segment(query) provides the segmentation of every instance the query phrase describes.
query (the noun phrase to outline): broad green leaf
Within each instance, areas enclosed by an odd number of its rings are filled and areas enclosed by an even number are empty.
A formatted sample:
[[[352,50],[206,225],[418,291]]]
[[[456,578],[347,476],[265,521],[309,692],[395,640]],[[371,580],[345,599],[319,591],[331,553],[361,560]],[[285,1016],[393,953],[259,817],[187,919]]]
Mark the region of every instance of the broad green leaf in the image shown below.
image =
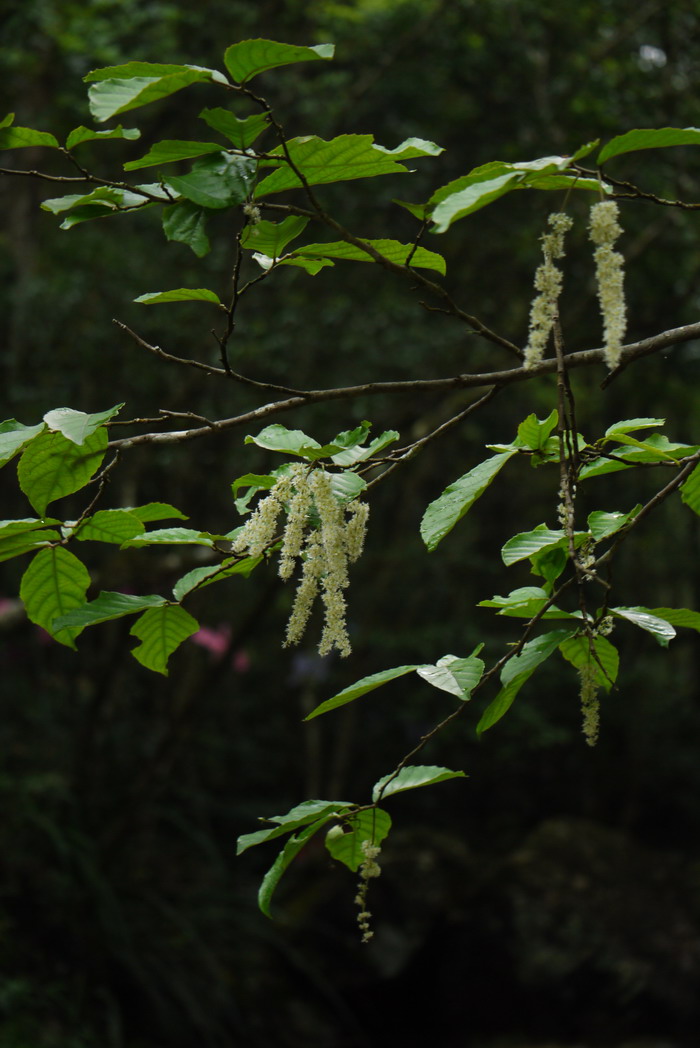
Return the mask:
[[[81,601],[80,605],[56,619],[53,624],[55,629],[75,629],[79,632],[86,627],[138,613],[147,609],[160,607],[166,604],[166,599],[157,595],[139,596],[116,592],[102,591],[96,599],[88,603]]]
[[[377,847],[387,837],[391,827],[391,820],[389,814],[378,807],[370,810],[364,810],[350,816],[328,832],[325,843],[327,849],[333,858],[345,864],[355,873],[366,858],[362,850],[363,843],[369,842]]]
[[[502,558],[506,567],[555,547],[566,548],[568,540],[563,530],[549,530],[545,524],[540,524],[532,531],[515,535],[505,543],[502,549]],[[575,546],[579,546],[588,536],[588,532],[575,532],[574,537]]]
[[[197,257],[202,257],[210,251],[210,244],[205,228],[207,214],[204,209],[195,205],[188,200],[185,200],[164,208],[162,218],[163,230],[167,239],[171,241],[183,243],[190,247]]]
[[[125,541],[141,533],[145,530],[143,522],[133,513],[123,509],[99,510],[84,521],[73,534],[78,541],[99,541],[121,545]]]
[[[558,409],[554,409],[545,420],[539,420],[533,412],[519,425],[517,433],[521,446],[537,451],[545,446],[548,439],[558,423]]]
[[[596,511],[590,513],[587,521],[589,530],[597,542],[618,532],[627,522],[635,517],[641,508],[641,504],[637,504],[629,513]]]
[[[333,44],[322,44],[311,46],[299,46],[262,39],[252,39],[239,42],[227,48],[224,54],[224,64],[235,82],[242,83],[263,72],[278,67],[301,62],[320,59],[329,60],[333,58],[335,48]]]
[[[211,81],[225,82],[225,78],[216,71],[193,66],[167,66],[135,62],[93,71],[83,79],[93,83],[88,93],[90,111],[97,122],[103,122],[118,114],[137,108],[166,97],[196,82]]]
[[[26,444],[43,431],[45,427],[43,423],[33,426],[26,426],[13,419],[0,423],[0,466],[4,465],[12,459]]]
[[[176,508],[169,504],[157,502],[152,502],[141,506],[135,507],[124,507],[127,511],[135,516],[144,523],[174,518],[179,519],[188,519],[186,515]]]
[[[180,601],[190,592],[196,588],[200,589],[215,582],[228,578],[233,575],[249,576],[256,566],[262,562],[263,557],[247,557],[240,559],[226,560],[219,565],[200,567],[193,569],[180,578],[173,588],[173,594],[176,600]]]
[[[328,141],[315,136],[307,136],[290,140],[287,145],[291,159],[310,185],[339,182],[353,179],[406,172],[408,168],[374,146],[372,134],[360,135],[342,135]],[[299,188],[302,184],[295,173],[284,160],[285,154],[280,146],[270,152],[280,166],[258,184],[255,190],[255,198],[295,188]],[[271,163],[265,160],[261,166]]]
[[[681,486],[680,491],[681,499],[692,510],[700,516],[700,465],[697,465],[688,478]],[[0,442],[4,439],[0,435]]]
[[[60,541],[61,535],[59,531],[53,529],[49,526],[60,524],[57,520],[50,518],[45,518],[38,520],[34,518],[26,518],[19,520],[0,521],[0,561],[4,561],[31,551],[47,543]]]
[[[663,619],[671,625],[683,628],[690,628],[700,632],[700,613],[687,609],[655,608],[647,609],[651,615],[657,618]]]
[[[208,125],[226,137],[238,148],[245,149],[249,147],[269,125],[267,113],[255,114],[244,119],[240,119],[230,112],[222,108],[214,108],[212,109],[204,109],[199,115]]]
[[[178,527],[172,527],[149,531],[123,542],[123,548],[148,546],[153,545],[200,545],[212,548],[214,544],[214,538],[209,534],[193,529]]]
[[[42,517],[48,504],[85,486],[99,467],[104,457],[107,444],[107,430],[101,427],[85,439],[83,445],[78,445],[57,432],[43,431],[26,446],[18,465],[18,475],[20,487],[37,513]]]
[[[274,826],[240,836],[237,840],[236,855],[240,855],[249,848],[300,828],[316,821],[324,816],[338,814],[354,806],[349,802],[318,800],[310,800],[297,805],[284,815],[269,817],[261,821],[275,824]]]
[[[260,909],[266,916],[271,917],[270,906],[272,897],[283,874],[293,860],[312,836],[325,825],[334,816],[328,815],[305,827],[299,833],[288,840],[272,866],[264,877],[258,893],[258,904]]]
[[[367,482],[361,477],[351,471],[347,470],[339,474],[332,475],[331,480],[331,490],[336,499],[345,503],[350,502],[360,496],[367,487]]]
[[[437,156],[444,152],[444,148],[431,141],[415,137],[410,137],[402,142],[400,145],[392,149],[377,144],[373,147],[388,156],[398,160],[405,160],[427,156]]]
[[[0,122],[0,129],[8,127],[12,125],[14,121],[15,114],[13,112],[7,114]]]
[[[40,550],[34,557],[23,575],[20,587],[20,596],[25,606],[28,618],[48,631],[57,642],[75,649],[75,637],[81,632],[81,626],[68,629],[54,626],[54,620],[84,603],[87,590],[90,584],[90,576],[83,563],[62,546]]]
[[[204,301],[222,305],[217,294],[209,289],[195,288],[180,288],[168,291],[143,294],[136,298],[134,302],[148,305],[186,301]]]
[[[18,148],[42,146],[52,148],[59,148],[59,144],[55,136],[49,133],[37,131],[29,128],[16,126],[5,126],[0,129],[0,151],[9,150]]]
[[[141,644],[132,650],[132,654],[144,667],[167,676],[167,663],[170,656],[180,644],[199,629],[199,623],[180,606],[169,604],[158,607],[152,607],[143,613],[132,627],[130,633],[141,640]]]
[[[581,481],[627,469],[633,468],[633,463],[622,462],[615,458],[600,457],[588,462],[584,463],[579,472],[579,481]],[[624,454],[626,458],[628,457],[624,449],[619,449],[619,454]]]
[[[476,729],[478,736],[490,728],[505,715],[520,690],[541,663],[547,659],[559,645],[574,635],[570,630],[555,630],[527,642],[520,653],[505,664],[501,672],[502,688],[483,713]]]
[[[602,164],[613,157],[629,152],[653,148],[660,148],[685,145],[700,145],[700,129],[690,127],[688,128],[667,128],[653,129],[647,128],[632,130],[614,138],[604,146],[598,155],[598,165]]]
[[[390,681],[398,678],[416,670],[419,665],[404,665],[367,676],[322,703],[303,719],[307,721],[327,712],[345,705]]]
[[[420,532],[424,542],[429,551],[433,551],[441,541],[463,517],[484,492],[507,461],[515,454],[515,449],[496,455],[482,462],[445,489],[442,494],[427,507],[420,526]]]
[[[400,435],[398,431],[390,430],[383,433],[365,446],[360,445],[347,448],[331,456],[333,463],[342,466],[349,466],[361,461],[365,461],[399,439]]]
[[[71,408],[59,408],[51,410],[44,415],[44,420],[49,430],[60,433],[74,444],[82,446],[89,437],[118,413],[124,406],[124,401],[105,411],[93,414],[88,414]]]
[[[568,559],[567,551],[563,548],[553,547],[535,555],[531,559],[531,573],[544,579],[545,583],[544,587],[550,594],[554,582],[558,579],[566,567]]]
[[[302,233],[310,219],[298,216],[289,216],[281,222],[261,221],[254,225],[247,226],[242,233],[240,241],[242,247],[257,251],[272,259],[277,259],[282,255],[287,244]]]
[[[520,173],[511,171],[481,182],[477,182],[460,191],[449,196],[442,202],[436,206],[432,214],[432,218],[435,225],[434,232],[442,233],[448,230],[452,223],[486,206],[513,189],[525,177]]]
[[[234,498],[234,503],[239,513],[244,513],[248,511],[251,499],[261,490],[268,490],[272,488],[277,480],[277,476],[273,474],[269,475],[245,474],[234,481],[232,485],[232,491]],[[237,493],[241,488],[246,488],[245,495],[237,497]]]
[[[87,141],[98,141],[108,139],[119,139],[136,140],[140,138],[141,134],[140,130],[135,128],[123,128],[122,125],[118,125],[114,128],[103,131],[96,131],[83,126],[82,125],[70,132],[67,139],[65,148],[70,150]]]
[[[460,777],[467,777],[463,771],[454,771],[440,766],[406,766],[396,775],[391,774],[383,777],[373,786],[372,801],[376,802],[396,793],[433,784]]]
[[[170,198],[159,184],[136,186],[129,190],[112,187],[101,187],[87,194],[69,194],[61,197],[44,200],[40,207],[54,214],[68,212],[60,227],[67,230],[80,223],[135,210],[140,210],[155,205],[150,197],[154,196],[167,202]]]
[[[324,268],[333,267],[334,263],[330,259],[310,258],[303,256],[282,258],[277,265],[302,269],[310,275],[315,276]],[[252,257],[265,269],[270,268],[267,264],[270,260],[265,256],[256,252]]]
[[[165,180],[165,184],[196,205],[215,210],[220,210],[242,203],[249,194],[255,173],[256,161],[248,156],[234,156],[220,151],[217,155],[204,157],[194,163],[190,172],[181,176],[170,176]]]
[[[563,657],[577,669],[584,667],[592,669],[595,674],[597,686],[609,691],[617,678],[619,667],[619,657],[617,649],[603,636],[594,637],[594,643],[595,657],[591,651],[591,645],[587,636],[571,637],[560,644],[559,649]]]
[[[244,439],[246,444],[253,443],[268,450],[281,452],[306,457],[321,448],[320,444],[313,438],[299,430],[290,430],[280,424],[273,424],[262,430],[257,436],[249,435]]]
[[[532,618],[549,599],[547,592],[539,587],[529,586],[515,589],[507,597],[495,596],[489,600],[480,601],[477,606],[499,608],[498,614],[503,616],[525,618]],[[542,619],[573,619],[581,617],[581,613],[568,613],[553,605],[543,614]]]
[[[483,673],[484,665],[483,661],[475,657],[461,658],[451,655],[446,655],[439,660],[436,665],[426,665],[417,667],[417,674],[433,687],[446,691],[463,701],[468,700],[471,696],[471,692],[479,681]]]
[[[444,275],[446,271],[445,258],[434,252],[420,247],[416,249],[414,245],[404,244],[394,240],[381,239],[363,241],[392,262],[402,265],[408,264],[414,268],[423,268],[436,271]],[[294,254],[312,257],[328,257],[337,259],[373,262],[373,258],[359,247],[342,241],[328,243],[307,244],[294,248]]]
[[[162,140],[152,146],[144,156],[138,159],[124,164],[124,170],[135,170],[203,156],[209,154],[222,152],[222,147],[220,143],[174,140]]]
[[[614,423],[606,429],[605,436],[610,439],[616,439],[619,434],[625,434],[643,429],[651,428],[665,425],[666,419],[643,417],[620,421]]]
[[[610,608],[610,614],[620,617],[649,632],[662,647],[667,647],[670,640],[676,636],[676,632],[672,625],[665,618],[657,618],[648,608],[636,606],[638,607],[620,607]]]

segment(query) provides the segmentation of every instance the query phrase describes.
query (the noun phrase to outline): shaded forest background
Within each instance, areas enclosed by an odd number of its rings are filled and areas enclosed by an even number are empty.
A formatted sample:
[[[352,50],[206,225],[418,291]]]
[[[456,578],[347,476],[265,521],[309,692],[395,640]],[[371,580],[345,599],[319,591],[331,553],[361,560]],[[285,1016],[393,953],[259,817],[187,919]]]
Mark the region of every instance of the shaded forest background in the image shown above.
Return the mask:
[[[483,703],[434,744],[425,761],[465,769],[470,779],[395,799],[382,879],[371,888],[376,937],[369,949],[358,942],[352,875],[311,845],[280,887],[275,924],[256,910],[257,883],[272,854],[235,856],[235,836],[308,796],[361,797],[447,709],[416,679],[305,727],[300,720],[315,704],[366,674],[394,665],[468,653],[483,639],[492,655],[517,633],[475,603],[529,580],[505,576],[497,551],[513,531],[553,519],[558,480],[544,472],[512,472],[432,555],[425,554],[417,529],[427,502],[483,457],[483,444],[510,440],[523,416],[555,406],[554,381],[507,393],[375,490],[367,552],[354,571],[350,593],[351,660],[319,659],[312,646],[294,654],[279,647],[291,599],[271,570],[206,591],[196,610],[210,632],[176,653],[168,679],[155,679],[129,656],[128,622],[109,623],[81,637],[79,656],[50,642],[25,620],[15,598],[22,565],[5,564],[0,579],[0,668],[3,684],[0,761],[0,1048],[303,1048],[354,1048],[429,1043],[454,1048],[553,1044],[687,1046],[698,1044],[700,970],[699,655],[697,638],[681,636],[663,654],[645,634],[620,631],[620,687],[603,704],[601,742],[589,751],[581,735],[575,675],[559,664],[539,673],[505,720],[478,743],[473,730]],[[226,45],[255,35],[302,44],[336,42],[336,61],[264,74],[259,83],[289,135],[370,132],[389,149],[411,135],[433,139],[447,151],[411,176],[325,188],[320,197],[359,235],[411,238],[415,224],[391,199],[425,200],[432,189],[490,159],[529,160],[636,127],[699,126],[700,3],[618,1],[552,5],[530,0],[202,1],[194,6],[167,0],[4,0],[3,106],[19,123],[61,135],[89,119],[82,76],[92,68],[132,59],[219,66]],[[225,226],[212,231],[213,252],[199,263],[184,245],[167,245],[151,214],[62,232],[38,204],[56,191],[30,179],[3,179],[0,301],[3,416],[31,424],[56,405],[97,412],[124,398],[130,418],[167,409],[223,417],[260,402],[248,392],[148,358],[111,323],[114,316],[174,353],[217,353],[197,306],[147,311],[131,301],[143,292],[181,286],[226,287],[232,234]],[[364,266],[347,265],[311,277],[291,269],[267,284],[238,320],[235,365],[251,376],[299,386],[438,376],[506,365],[507,359],[445,317],[421,309],[411,289]],[[449,288],[461,304],[522,345],[539,240],[551,201],[515,193],[427,244],[447,254]],[[162,499],[189,511],[193,527],[228,530],[236,524],[230,481],[271,464],[236,431],[220,440],[129,452],[108,495],[110,506]],[[637,203],[623,210],[631,340],[698,319],[700,244],[693,216]],[[697,440],[699,346],[690,344],[639,362],[601,395],[599,374],[573,376],[581,430],[594,437],[618,417],[666,416],[671,440]],[[615,580],[620,603],[700,608],[697,518],[670,503],[621,556]],[[321,405],[304,415],[303,429],[324,440],[366,417],[413,440],[469,402],[466,393]],[[212,101],[202,86],[136,113],[143,141],[84,147],[87,165],[110,173],[156,139],[198,136],[196,114]],[[578,202],[562,311],[568,349],[595,347],[600,338],[582,202]],[[680,149],[621,158],[614,172],[670,197],[698,200],[698,151]],[[98,587],[159,593],[191,564],[186,558],[131,551],[100,563]],[[0,482],[7,518],[28,512],[8,467]],[[619,504],[611,482],[608,509],[627,509],[654,490],[654,478],[642,477]],[[55,162],[23,149],[2,162],[22,169]]]

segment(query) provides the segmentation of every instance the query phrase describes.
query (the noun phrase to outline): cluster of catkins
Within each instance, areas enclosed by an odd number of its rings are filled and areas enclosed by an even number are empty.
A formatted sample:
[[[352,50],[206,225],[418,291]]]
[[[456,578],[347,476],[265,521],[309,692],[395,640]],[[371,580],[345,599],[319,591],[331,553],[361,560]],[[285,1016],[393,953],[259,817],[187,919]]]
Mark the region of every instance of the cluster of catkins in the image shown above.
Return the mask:
[[[291,578],[299,561],[301,565],[301,575],[287,628],[285,646],[299,643],[304,633],[316,598],[320,593],[324,608],[324,625],[319,648],[320,655],[328,655],[335,647],[342,657],[352,652],[347,632],[345,590],[349,584],[348,565],[359,558],[364,544],[369,507],[356,499],[346,504],[341,503],[332,492],[331,475],[321,468],[313,468],[298,462],[278,478],[267,496],[261,500],[233,542],[233,552],[261,556],[274,540],[280,515],[287,510],[279,561],[279,575],[285,581]]]
[[[589,229],[590,238],[595,246],[594,256],[598,297],[604,326],[604,351],[606,363],[611,371],[619,363],[626,323],[626,312],[623,283],[623,256],[611,247],[622,231],[618,218],[618,206],[615,201],[607,200],[595,204],[591,209]],[[530,368],[542,360],[547,343],[558,315],[558,300],[562,286],[562,273],[554,263],[565,255],[564,237],[573,224],[571,218],[563,213],[553,213],[548,217],[552,232],[542,235],[544,262],[536,269],[535,286],[538,293],[531,306],[528,343],[525,350],[524,367]]]

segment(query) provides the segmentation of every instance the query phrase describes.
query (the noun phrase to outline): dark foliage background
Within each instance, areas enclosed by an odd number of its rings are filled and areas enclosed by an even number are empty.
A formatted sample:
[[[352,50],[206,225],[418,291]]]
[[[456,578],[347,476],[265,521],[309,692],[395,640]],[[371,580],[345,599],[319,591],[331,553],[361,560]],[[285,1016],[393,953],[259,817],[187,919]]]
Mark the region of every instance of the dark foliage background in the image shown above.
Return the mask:
[[[431,1043],[449,1048],[568,1044],[678,1048],[697,1044],[700,972],[698,640],[682,636],[663,654],[644,635],[620,632],[621,686],[604,704],[601,743],[591,752],[581,739],[575,677],[560,664],[542,671],[502,723],[477,744],[476,710],[433,745],[425,761],[466,769],[470,780],[395,799],[382,879],[371,890],[377,937],[369,949],[358,942],[352,875],[330,865],[321,845],[309,847],[281,885],[274,925],[258,914],[254,895],[270,854],[234,858],[236,835],[308,796],[360,797],[448,708],[416,679],[305,727],[300,719],[315,704],[360,676],[397,664],[467,653],[482,639],[492,654],[516,634],[475,602],[529,580],[499,568],[498,549],[514,530],[552,518],[557,478],[513,470],[433,555],[424,554],[417,528],[427,502],[480,459],[485,443],[509,440],[523,416],[552,409],[555,389],[550,381],[509,392],[375,491],[368,549],[350,588],[353,657],[348,664],[279,648],[290,599],[269,570],[207,591],[195,612],[226,641],[219,655],[189,643],[174,658],[169,679],[154,679],[129,656],[128,623],[111,623],[83,635],[79,656],[44,640],[14,601],[21,567],[4,564],[0,584],[2,702],[0,765],[0,1048],[269,1048],[354,1048]],[[130,59],[219,65],[227,44],[256,35],[297,43],[337,42],[336,63],[267,73],[259,82],[290,134],[372,132],[388,148],[415,134],[447,147],[442,157],[402,180],[326,188],[322,199],[362,235],[410,237],[414,226],[392,197],[415,200],[481,162],[570,152],[584,141],[641,126],[698,126],[700,4],[617,0],[552,5],[533,0],[261,0],[179,0],[3,0],[3,94],[18,123],[62,134],[89,119],[81,78],[89,69]],[[203,263],[179,244],[167,247],[151,215],[63,232],[37,205],[54,192],[32,179],[2,179],[0,245],[3,415],[31,423],[61,403],[93,412],[125,398],[130,416],[153,415],[160,407],[220,417],[259,403],[247,390],[213,383],[145,357],[110,321],[115,316],[174,352],[216,357],[198,306],[142,311],[131,300],[145,291],[178,286],[226,287],[231,235],[223,225]],[[238,322],[236,365],[255,377],[303,385],[449,374],[508,362],[446,318],[421,310],[409,288],[350,264],[311,278],[291,270],[269,284]],[[522,341],[547,200],[515,194],[435,242],[448,258],[449,286],[461,303],[516,341]],[[109,505],[165,500],[190,511],[193,527],[230,529],[236,522],[228,485],[236,476],[269,463],[236,432],[223,440],[132,452],[120,466]],[[692,216],[639,204],[625,210],[632,339],[697,319],[700,248]],[[692,441],[698,409],[698,345],[640,362],[601,396],[597,376],[574,376],[581,429],[592,436],[618,417],[667,416],[671,437]],[[668,504],[622,557],[615,574],[619,603],[698,607],[698,525],[688,511]],[[303,418],[306,430],[325,439],[365,417],[414,439],[469,400],[451,396],[323,405]],[[143,142],[85,147],[86,163],[107,172],[157,138],[197,136],[196,114],[211,102],[204,86],[135,113]],[[571,203],[577,217],[563,314],[570,349],[598,344],[598,320],[585,243],[583,203]],[[689,149],[621,159],[618,172],[666,195],[697,199],[698,155]],[[188,560],[140,552],[99,563],[100,588],[158,592],[188,567]],[[27,513],[9,468],[0,479],[7,518]],[[26,168],[54,162],[25,149],[5,161]],[[625,497],[630,506],[654,489],[645,476]]]

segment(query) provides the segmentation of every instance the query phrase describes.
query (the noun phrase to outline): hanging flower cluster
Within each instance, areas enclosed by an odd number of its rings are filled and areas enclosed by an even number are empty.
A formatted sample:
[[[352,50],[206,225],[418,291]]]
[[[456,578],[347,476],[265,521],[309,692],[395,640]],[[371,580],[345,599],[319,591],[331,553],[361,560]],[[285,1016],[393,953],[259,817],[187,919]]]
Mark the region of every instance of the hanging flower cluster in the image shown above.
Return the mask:
[[[616,201],[603,201],[592,206],[590,217],[590,239],[597,246],[594,255],[598,298],[604,325],[604,348],[606,363],[611,370],[619,364],[622,342],[626,328],[626,311],[623,282],[623,256],[611,246],[623,231],[618,221],[619,211]]]
[[[548,220],[553,232],[542,235],[541,239],[544,261],[538,268],[535,275],[535,287],[539,293],[532,302],[531,310],[528,342],[525,350],[524,367],[529,368],[542,361],[547,343],[558,313],[558,300],[562,286],[562,273],[554,264],[554,260],[564,257],[564,237],[573,224],[572,220],[566,213],[551,213]]]
[[[279,560],[279,576],[286,581],[292,577],[298,560],[302,565],[301,575],[287,628],[285,646],[298,644],[304,634],[316,598],[320,593],[324,608],[324,625],[318,651],[327,656],[335,647],[343,657],[351,653],[351,648],[347,631],[345,589],[349,586],[348,565],[359,559],[364,545],[369,507],[356,499],[345,505],[338,501],[332,491],[331,476],[322,469],[312,469],[298,462],[277,479],[269,494],[261,501],[232,544],[234,552],[245,552],[251,556],[260,556],[276,537],[278,519],[285,509],[287,514]]]
[[[580,666],[578,671],[580,682],[580,698],[582,718],[582,728],[587,744],[592,747],[596,745],[599,733],[600,714],[599,683],[596,668],[592,661],[588,661]]]
[[[357,920],[362,934],[362,942],[366,943],[370,941],[374,934],[370,927],[370,919],[372,915],[366,908],[369,885],[370,880],[381,876],[381,868],[377,860],[381,850],[379,846],[373,844],[368,840],[364,840],[360,846],[364,857],[359,869],[359,880],[358,889],[355,901],[359,908]]]

